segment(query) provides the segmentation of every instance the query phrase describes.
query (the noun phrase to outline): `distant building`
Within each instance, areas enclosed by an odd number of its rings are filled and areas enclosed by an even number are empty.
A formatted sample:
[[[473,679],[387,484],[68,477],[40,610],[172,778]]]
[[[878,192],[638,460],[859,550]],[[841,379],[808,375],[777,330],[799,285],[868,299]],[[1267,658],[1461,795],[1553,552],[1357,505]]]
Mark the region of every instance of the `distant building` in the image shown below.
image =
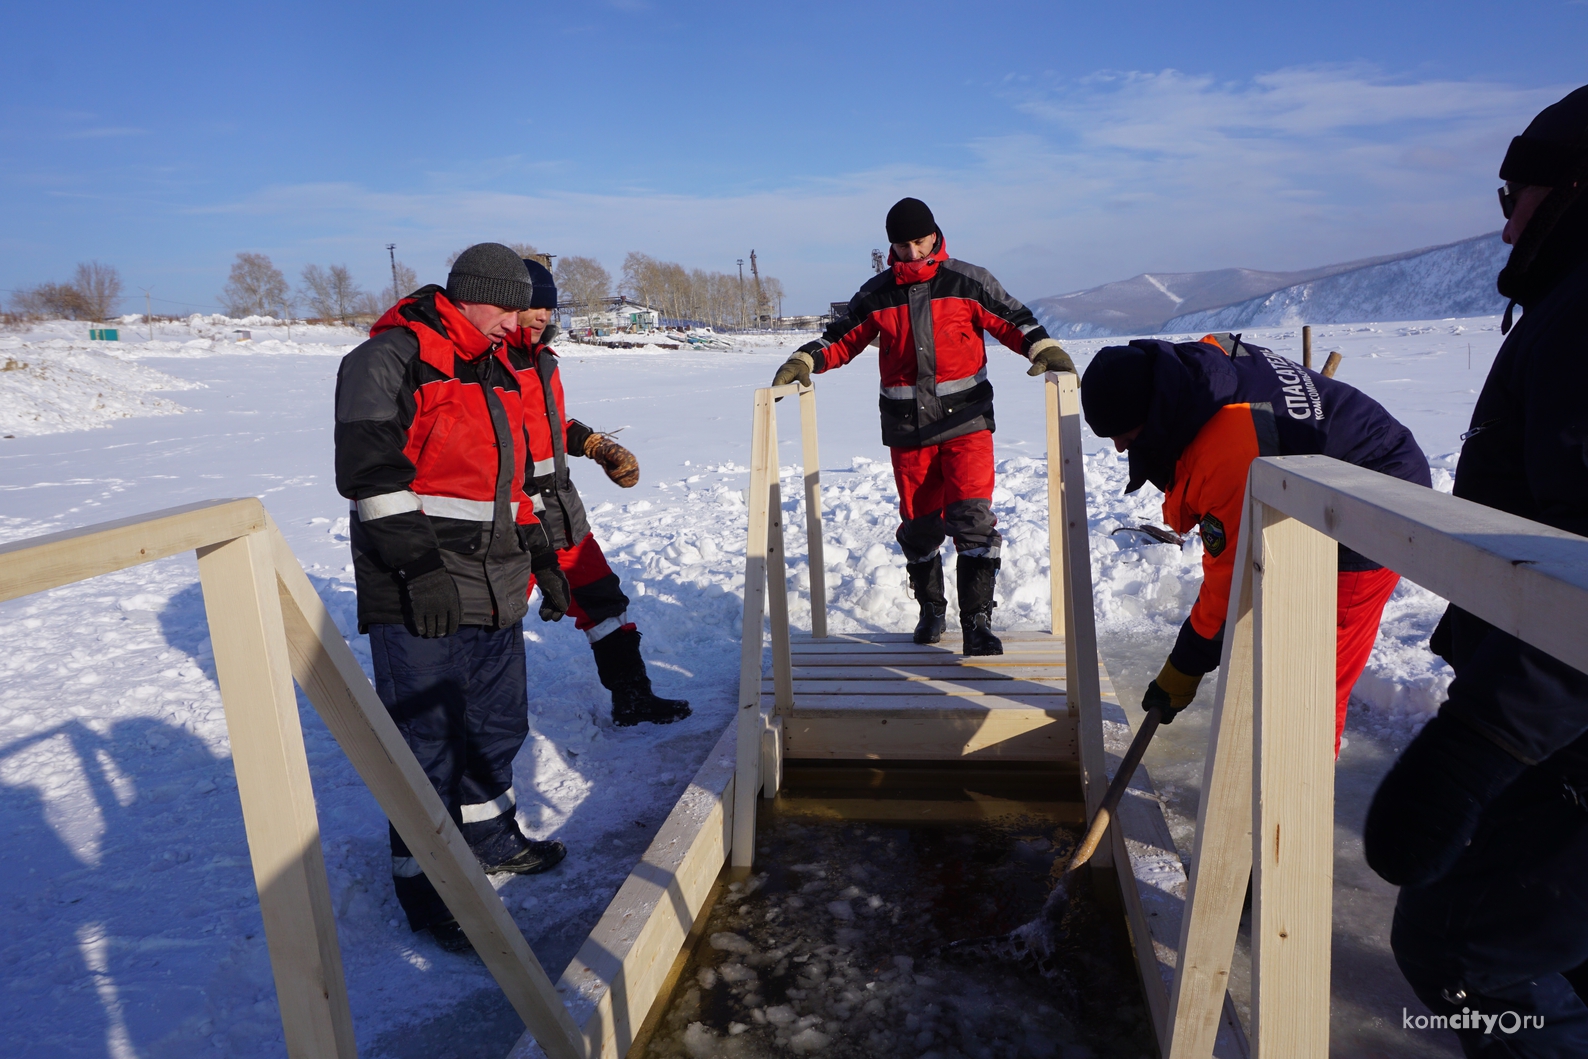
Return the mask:
[[[574,332],[594,331],[600,334],[656,330],[661,327],[661,312],[649,307],[620,298],[609,300],[604,309],[570,317],[569,328]]]

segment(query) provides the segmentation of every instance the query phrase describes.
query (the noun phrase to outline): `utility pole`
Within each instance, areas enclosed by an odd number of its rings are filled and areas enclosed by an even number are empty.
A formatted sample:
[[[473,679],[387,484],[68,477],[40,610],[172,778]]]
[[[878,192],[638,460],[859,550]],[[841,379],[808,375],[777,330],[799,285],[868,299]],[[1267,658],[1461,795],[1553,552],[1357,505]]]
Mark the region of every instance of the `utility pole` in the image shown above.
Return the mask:
[[[737,259],[738,271],[739,300],[740,304],[739,309],[739,326],[740,330],[744,330],[744,319],[745,315],[744,310],[743,259]]]
[[[151,292],[152,288],[140,288],[146,295],[146,322],[149,332],[149,338],[152,342],[154,336],[152,322],[152,297]],[[1470,366],[1470,345],[1469,347],[1469,368]]]
[[[756,251],[752,249],[750,259],[755,297],[755,321],[758,327],[761,321],[761,310],[765,305],[765,296],[758,273]]]
[[[395,244],[386,244],[389,254],[391,266],[393,285],[393,305],[402,297],[402,293],[399,289],[397,268],[395,260]]]

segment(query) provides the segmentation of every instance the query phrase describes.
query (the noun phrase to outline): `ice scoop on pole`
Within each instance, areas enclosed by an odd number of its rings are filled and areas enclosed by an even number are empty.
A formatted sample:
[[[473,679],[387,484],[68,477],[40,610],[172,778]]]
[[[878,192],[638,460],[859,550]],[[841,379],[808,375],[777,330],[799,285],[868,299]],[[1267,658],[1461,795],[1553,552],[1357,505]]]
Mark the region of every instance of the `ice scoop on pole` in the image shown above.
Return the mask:
[[[1005,934],[967,939],[951,943],[940,950],[943,954],[975,958],[1004,958],[1034,963],[1037,969],[1050,976],[1057,970],[1048,964],[1068,906],[1068,877],[1091,859],[1106,833],[1126,789],[1129,785],[1149,743],[1162,721],[1162,709],[1155,706],[1149,708],[1120,765],[1085,836],[1070,858],[1037,918]]]

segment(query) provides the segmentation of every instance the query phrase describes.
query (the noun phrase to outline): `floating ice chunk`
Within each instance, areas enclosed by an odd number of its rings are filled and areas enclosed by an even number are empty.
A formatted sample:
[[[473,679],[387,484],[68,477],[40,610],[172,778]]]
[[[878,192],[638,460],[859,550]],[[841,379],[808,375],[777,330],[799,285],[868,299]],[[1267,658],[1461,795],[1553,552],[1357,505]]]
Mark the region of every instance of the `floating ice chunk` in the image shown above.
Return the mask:
[[[899,970],[907,975],[913,972],[913,958],[908,956],[893,956],[892,961]]]
[[[729,1036],[736,1036],[745,1032],[750,1028],[747,1024],[738,1022],[731,1022],[728,1028]]]
[[[847,921],[854,919],[854,912],[848,900],[830,901],[826,906],[830,914],[836,919]],[[715,946],[715,937],[712,942]]]
[[[687,1027],[683,1039],[685,1048],[693,1059],[709,1059],[716,1054],[718,1038],[700,1022],[693,1022]]]
[[[867,907],[874,911],[882,907],[884,902],[878,895],[873,895],[867,898]]]
[[[842,900],[851,900],[861,895],[862,891],[856,886],[851,885],[839,892],[838,897]]]
[[[785,1004],[766,1008],[764,1013],[767,1021],[777,1026],[787,1025],[795,1020],[796,1014],[792,1007]]]
[[[757,980],[755,972],[738,963],[725,963],[717,970],[723,980],[731,984],[738,984]]]
[[[830,1042],[831,1037],[813,1027],[809,1027],[801,1031],[789,1039],[789,1049],[797,1055],[810,1054],[824,1049]]]
[[[714,988],[717,979],[717,975],[714,969],[707,967],[703,967],[698,970],[697,979],[701,987],[708,990]]]
[[[742,955],[749,955],[755,952],[754,946],[742,936],[729,932],[720,932],[712,935],[710,939],[711,946],[716,949]]]

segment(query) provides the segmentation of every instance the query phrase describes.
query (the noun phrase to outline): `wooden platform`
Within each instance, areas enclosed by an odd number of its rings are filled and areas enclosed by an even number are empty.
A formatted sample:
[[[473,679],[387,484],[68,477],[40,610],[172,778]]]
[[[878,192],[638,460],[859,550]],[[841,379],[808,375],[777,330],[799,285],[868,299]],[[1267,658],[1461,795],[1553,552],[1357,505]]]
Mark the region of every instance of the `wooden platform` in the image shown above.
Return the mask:
[[[772,711],[781,720],[784,756],[791,759],[868,760],[939,760],[982,759],[1073,762],[1078,761],[1077,720],[1067,698],[1063,640],[1043,631],[999,631],[1006,653],[998,656],[963,656],[957,628],[936,645],[915,645],[908,633],[839,634],[820,639],[796,635],[791,637],[793,705]],[[769,673],[762,682],[763,701],[773,702],[776,687]]]

